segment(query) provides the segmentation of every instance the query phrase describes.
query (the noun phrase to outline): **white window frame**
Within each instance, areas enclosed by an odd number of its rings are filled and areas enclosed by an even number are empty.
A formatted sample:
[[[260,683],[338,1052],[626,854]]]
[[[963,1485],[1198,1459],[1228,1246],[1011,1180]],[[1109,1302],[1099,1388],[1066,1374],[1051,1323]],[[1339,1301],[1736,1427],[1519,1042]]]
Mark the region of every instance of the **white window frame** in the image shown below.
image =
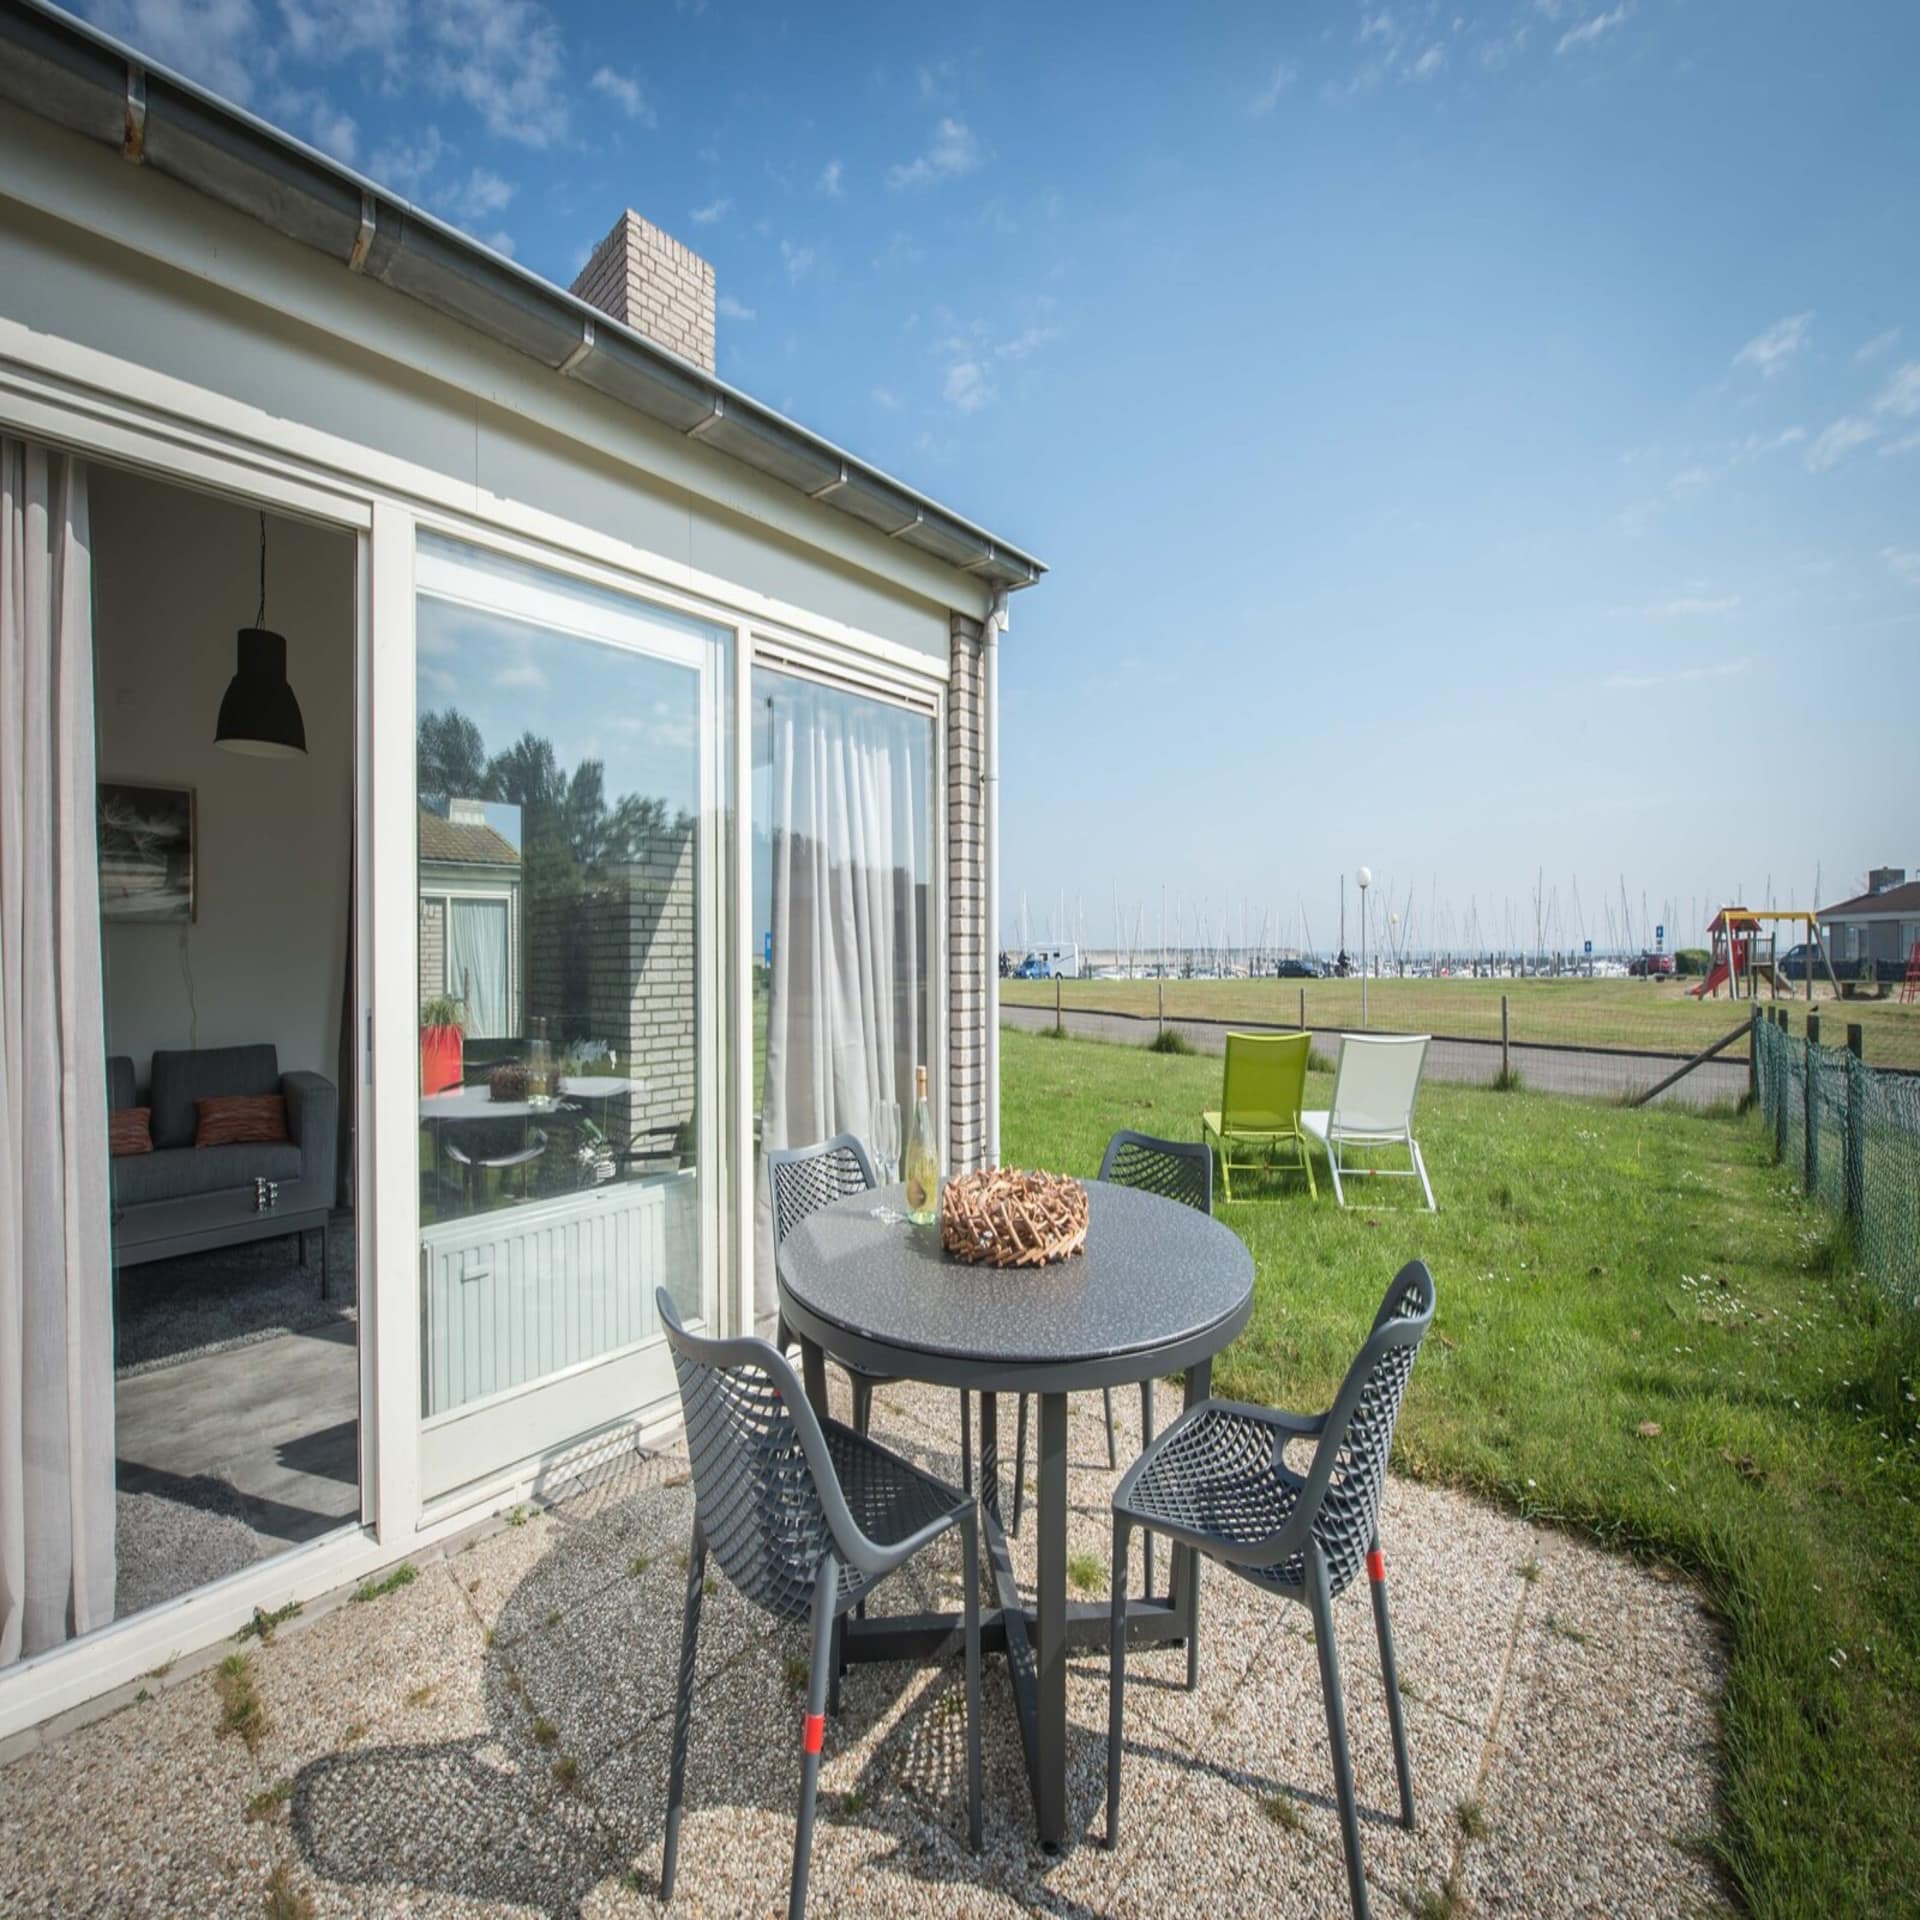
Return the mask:
[[[156,1665],[233,1633],[259,1610],[325,1593],[438,1544],[528,1492],[553,1460],[524,1462],[425,1512],[419,1496],[418,1180],[395,1173],[416,1152],[419,962],[414,608],[416,535],[439,534],[730,629],[731,708],[731,829],[711,851],[733,904],[731,953],[713,956],[734,1026],[730,1233],[717,1246],[735,1276],[734,1326],[752,1326],[752,1213],[750,715],[751,666],[759,661],[791,673],[801,664],[863,695],[922,704],[935,716],[933,1060],[944,1114],[948,1050],[946,658],[778,600],[519,502],[476,493],[470,484],[0,315],[0,427],[177,485],[352,533],[357,567],[354,679],[357,999],[363,1028],[357,1053],[357,1224],[362,1272],[380,1276],[360,1306],[362,1521],[0,1671],[0,1739],[137,1679]],[[675,1405],[638,1410],[623,1427],[643,1441],[666,1437],[679,1423]],[[725,1166],[702,1138],[706,1165]]]

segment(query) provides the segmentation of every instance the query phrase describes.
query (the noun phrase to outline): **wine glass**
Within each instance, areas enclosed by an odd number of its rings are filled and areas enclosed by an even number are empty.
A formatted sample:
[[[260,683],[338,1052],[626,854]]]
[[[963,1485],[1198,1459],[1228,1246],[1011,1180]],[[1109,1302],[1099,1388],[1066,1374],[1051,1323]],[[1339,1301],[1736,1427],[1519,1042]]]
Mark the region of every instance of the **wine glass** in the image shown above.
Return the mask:
[[[872,1115],[875,1154],[879,1160],[883,1183],[890,1185],[896,1176],[901,1145],[900,1127],[901,1117],[898,1102],[882,1099],[874,1104]]]

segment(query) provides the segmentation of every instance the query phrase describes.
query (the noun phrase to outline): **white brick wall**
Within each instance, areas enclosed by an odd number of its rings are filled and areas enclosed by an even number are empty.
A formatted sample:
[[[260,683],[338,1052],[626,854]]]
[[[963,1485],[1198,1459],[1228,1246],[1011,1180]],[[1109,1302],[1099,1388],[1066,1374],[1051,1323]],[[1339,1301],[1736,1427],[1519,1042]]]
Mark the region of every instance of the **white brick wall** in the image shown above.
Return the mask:
[[[636,213],[628,209],[595,250],[571,288],[577,296],[711,373],[715,368],[715,274],[712,265]]]
[[[983,1163],[986,1145],[986,1011],[982,977],[986,920],[985,903],[983,775],[984,681],[980,623],[955,613],[951,619],[951,674],[948,691],[947,757],[949,940],[949,1039],[948,1086],[952,1172],[970,1171]]]

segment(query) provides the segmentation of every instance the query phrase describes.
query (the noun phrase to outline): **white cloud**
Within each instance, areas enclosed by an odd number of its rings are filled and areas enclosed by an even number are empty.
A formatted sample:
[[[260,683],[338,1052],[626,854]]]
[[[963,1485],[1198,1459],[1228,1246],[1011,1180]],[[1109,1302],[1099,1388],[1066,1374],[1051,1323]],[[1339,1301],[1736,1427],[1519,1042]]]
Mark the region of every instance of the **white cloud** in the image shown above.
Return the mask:
[[[1808,450],[1807,465],[1814,472],[1828,471],[1849,453],[1881,436],[1893,422],[1920,417],[1920,360],[1907,362],[1894,372],[1873,400],[1866,414],[1843,415],[1823,431]],[[1882,452],[1907,451],[1920,436],[1902,435]]]
[[[1714,476],[1709,467],[1694,465],[1676,472],[1668,483],[1670,491],[1677,494],[1710,484]]]
[[[251,100],[258,69],[258,24],[252,0],[97,0],[82,8],[100,27],[126,40],[157,62],[179,69],[230,100],[245,103]]]
[[[782,240],[780,244],[780,252],[790,284],[797,284],[809,274],[814,266],[816,257],[813,249]]]
[[[1621,0],[1621,4],[1595,15],[1565,32],[1555,47],[1556,54],[1560,55],[1593,45],[1606,35],[1621,26],[1629,16],[1631,10],[1628,0]]]
[[[637,75],[621,73],[610,67],[603,65],[596,70],[590,82],[592,88],[611,99],[627,117],[649,128],[657,126],[657,116]]]
[[[459,98],[480,116],[492,134],[542,149],[566,137],[571,120],[564,90],[564,47],[559,24],[539,0],[424,0],[423,19],[433,52],[426,77],[436,91]]]
[[[475,166],[465,180],[435,192],[429,197],[436,208],[463,225],[475,226],[502,213],[514,197],[516,187],[491,169]]]
[[[959,361],[950,366],[945,381],[944,392],[946,400],[961,413],[977,412],[995,397],[995,391],[989,381],[985,370],[979,362],[969,359]]]
[[[997,345],[994,350],[997,357],[1017,361],[1026,359],[1039,349],[1059,337],[1059,328],[1050,326],[1033,326]]]
[[[886,177],[888,186],[897,189],[920,186],[962,176],[977,169],[982,160],[978,141],[964,121],[948,115],[939,121],[928,149],[909,163],[896,164],[889,169]]]
[[[1898,456],[1920,448],[1920,431],[1915,431],[1888,442],[1878,448],[1878,454],[1882,457]]]
[[[1439,73],[1446,66],[1447,56],[1444,46],[1436,42],[1425,49],[1414,63],[1411,70],[1414,79],[1424,81]]]
[[[1902,329],[1896,326],[1885,330],[1866,341],[1856,349],[1852,357],[1856,364],[1867,364],[1893,349],[1900,341]]]
[[[351,115],[335,107],[321,91],[303,89],[287,89],[277,95],[272,103],[275,117],[288,126],[304,125],[313,144],[348,165],[356,163],[358,149],[358,126]]]
[[[502,669],[493,676],[492,683],[496,688],[507,689],[545,690],[549,684],[546,675],[538,665],[529,660]]]
[[[719,316],[733,321],[750,322],[756,318],[755,310],[729,294],[721,294],[716,301],[716,311]]]
[[[887,411],[898,411],[902,403],[899,395],[890,388],[883,386],[875,386],[871,391],[870,397],[875,404]]]
[[[831,198],[843,197],[843,169],[841,161],[836,158],[830,160],[822,169],[817,182],[818,191]]]
[[[1283,60],[1276,65],[1267,81],[1254,96],[1248,109],[1255,118],[1271,112],[1284,92],[1291,87],[1297,76],[1295,66]]]
[[[369,162],[369,172],[377,181],[410,198],[422,200],[427,180],[437,169],[446,151],[446,144],[437,126],[429,122],[414,142],[391,142],[375,150]]]
[[[1615,673],[1602,682],[1606,689],[1620,691],[1646,691],[1738,676],[1750,670],[1751,661],[1744,658],[1732,661],[1645,674]]]
[[[1681,618],[1730,615],[1737,611],[1741,603],[1739,594],[1716,597],[1681,595],[1647,606],[1645,613],[1662,618]]]
[[[393,58],[403,45],[410,21],[407,0],[278,0],[290,48],[299,58],[319,61],[338,60],[354,54],[370,52]]]
[[[1810,311],[1784,317],[1747,342],[1733,357],[1732,367],[1757,372],[1763,379],[1771,379],[1784,369],[1809,340],[1814,313]]]
[[[1890,546],[1882,550],[1882,556],[1897,579],[1908,585],[1920,587],[1920,550],[1902,550]]]
[[[690,211],[690,218],[695,224],[706,225],[717,223],[731,211],[734,204],[730,198],[722,196],[715,199],[703,206]]]

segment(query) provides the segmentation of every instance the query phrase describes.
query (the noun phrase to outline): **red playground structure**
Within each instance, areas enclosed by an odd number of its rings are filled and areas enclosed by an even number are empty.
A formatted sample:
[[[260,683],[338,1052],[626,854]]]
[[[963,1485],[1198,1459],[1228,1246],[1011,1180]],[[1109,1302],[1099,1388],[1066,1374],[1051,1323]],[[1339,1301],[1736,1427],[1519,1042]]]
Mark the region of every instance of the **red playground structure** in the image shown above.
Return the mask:
[[[1789,921],[1804,930],[1806,944],[1817,951],[1820,935],[1815,913],[1802,910],[1754,910],[1739,906],[1726,906],[1715,916],[1708,929],[1712,943],[1712,961],[1706,977],[1688,990],[1693,997],[1711,997],[1724,984],[1734,1000],[1740,998],[1743,979],[1750,998],[1756,993],[1763,978],[1774,998],[1779,995],[1779,979],[1776,970],[1776,936],[1772,922]],[[1812,998],[1812,963],[1806,967],[1808,998]]]

